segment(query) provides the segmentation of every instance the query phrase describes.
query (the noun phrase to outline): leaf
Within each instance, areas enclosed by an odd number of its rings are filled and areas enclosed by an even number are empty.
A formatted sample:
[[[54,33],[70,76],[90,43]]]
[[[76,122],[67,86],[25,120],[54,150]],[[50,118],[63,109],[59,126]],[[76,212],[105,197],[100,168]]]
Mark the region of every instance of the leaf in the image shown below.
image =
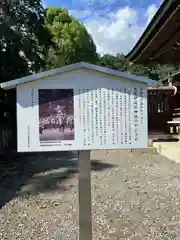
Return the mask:
[[[51,7],[46,10],[46,24],[52,35],[53,39],[54,46],[50,47],[49,50],[48,55],[46,59],[46,69],[56,68],[59,67],[77,62],[83,61],[87,62],[96,63],[97,59],[96,47],[92,38],[86,29],[84,25],[79,22],[79,21],[69,14],[67,9],[61,8],[55,8]]]

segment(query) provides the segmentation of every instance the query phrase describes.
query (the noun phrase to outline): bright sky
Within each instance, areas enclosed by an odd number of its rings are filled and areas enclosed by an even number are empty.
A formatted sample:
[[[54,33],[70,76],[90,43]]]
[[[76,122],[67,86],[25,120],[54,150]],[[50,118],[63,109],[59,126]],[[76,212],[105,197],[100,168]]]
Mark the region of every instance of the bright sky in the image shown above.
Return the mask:
[[[68,9],[70,13],[83,22],[92,36],[97,47],[98,52],[102,54],[107,53],[117,54],[117,52],[127,54],[133,47],[145,29],[159,7],[162,0],[60,0],[44,0],[45,7],[53,6],[60,7],[64,7]]]

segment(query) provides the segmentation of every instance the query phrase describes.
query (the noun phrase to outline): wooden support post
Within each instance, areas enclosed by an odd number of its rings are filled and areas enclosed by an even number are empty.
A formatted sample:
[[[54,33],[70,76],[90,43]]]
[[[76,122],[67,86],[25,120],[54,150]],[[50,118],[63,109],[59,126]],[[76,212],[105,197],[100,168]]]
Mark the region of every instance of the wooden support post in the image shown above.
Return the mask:
[[[92,240],[92,220],[91,199],[91,170],[90,151],[88,150],[82,150],[84,151],[79,151],[78,164],[79,168],[78,181],[78,190],[79,210],[79,240]]]

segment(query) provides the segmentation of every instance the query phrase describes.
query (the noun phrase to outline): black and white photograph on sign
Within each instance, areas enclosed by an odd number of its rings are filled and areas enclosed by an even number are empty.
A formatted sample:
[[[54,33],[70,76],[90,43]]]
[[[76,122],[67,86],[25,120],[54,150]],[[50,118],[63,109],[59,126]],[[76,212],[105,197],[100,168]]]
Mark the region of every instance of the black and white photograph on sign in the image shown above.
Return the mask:
[[[40,142],[56,143],[57,142],[68,140],[74,140],[74,112],[73,89],[39,89],[39,134]]]

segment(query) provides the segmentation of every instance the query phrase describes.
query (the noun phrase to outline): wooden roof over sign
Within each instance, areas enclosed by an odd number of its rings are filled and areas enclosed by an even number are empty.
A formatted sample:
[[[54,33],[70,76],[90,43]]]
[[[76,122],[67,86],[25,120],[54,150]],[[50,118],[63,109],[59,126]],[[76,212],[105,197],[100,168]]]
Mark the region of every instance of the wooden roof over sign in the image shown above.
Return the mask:
[[[161,6],[151,21],[141,37],[137,43],[131,51],[126,57],[129,60],[135,63],[140,64],[144,64],[148,65],[152,63],[169,63],[176,64],[180,62],[180,0],[164,0]]]

